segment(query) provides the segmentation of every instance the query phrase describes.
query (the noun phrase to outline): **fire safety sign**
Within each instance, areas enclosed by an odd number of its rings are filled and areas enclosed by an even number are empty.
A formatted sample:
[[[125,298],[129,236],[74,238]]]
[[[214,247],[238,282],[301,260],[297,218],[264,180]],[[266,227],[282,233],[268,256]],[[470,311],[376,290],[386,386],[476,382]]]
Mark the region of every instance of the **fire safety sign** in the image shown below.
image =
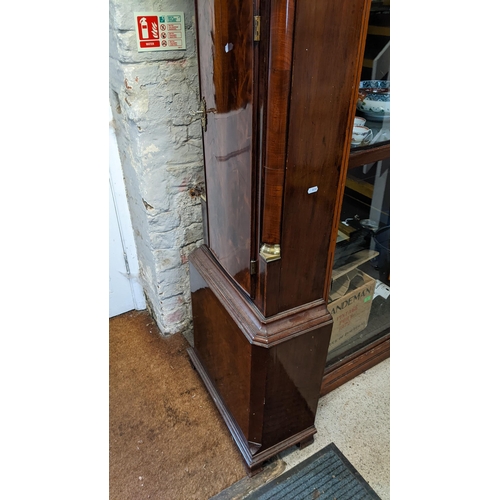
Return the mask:
[[[134,12],[137,43],[139,52],[148,51],[175,50],[185,50],[186,46],[184,20],[184,12]]]

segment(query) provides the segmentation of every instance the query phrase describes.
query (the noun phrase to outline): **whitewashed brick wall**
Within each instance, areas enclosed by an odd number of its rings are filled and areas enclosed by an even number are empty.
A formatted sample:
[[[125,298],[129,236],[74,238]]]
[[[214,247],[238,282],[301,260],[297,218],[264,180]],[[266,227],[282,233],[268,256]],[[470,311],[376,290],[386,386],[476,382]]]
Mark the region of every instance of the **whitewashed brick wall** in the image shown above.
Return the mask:
[[[150,1],[110,0],[110,68],[109,73],[110,97],[140,266],[140,277],[147,299],[148,306],[163,334],[181,332],[190,338],[192,334],[192,324],[187,257],[194,248],[202,244],[202,225],[200,201],[191,189],[204,185],[200,120],[192,114],[199,108],[198,73],[195,42],[194,0],[174,0]],[[138,52],[134,27],[134,11],[170,12],[181,11],[185,13],[186,51]]]

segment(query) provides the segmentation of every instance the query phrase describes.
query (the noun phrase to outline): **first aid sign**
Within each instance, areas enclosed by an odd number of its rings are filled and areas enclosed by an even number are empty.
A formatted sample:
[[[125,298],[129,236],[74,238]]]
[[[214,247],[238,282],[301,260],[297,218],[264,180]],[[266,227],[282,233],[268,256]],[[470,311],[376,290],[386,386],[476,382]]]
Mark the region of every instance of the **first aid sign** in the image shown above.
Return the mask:
[[[134,12],[137,43],[139,52],[149,51],[172,50],[186,50],[184,19],[184,12]]]

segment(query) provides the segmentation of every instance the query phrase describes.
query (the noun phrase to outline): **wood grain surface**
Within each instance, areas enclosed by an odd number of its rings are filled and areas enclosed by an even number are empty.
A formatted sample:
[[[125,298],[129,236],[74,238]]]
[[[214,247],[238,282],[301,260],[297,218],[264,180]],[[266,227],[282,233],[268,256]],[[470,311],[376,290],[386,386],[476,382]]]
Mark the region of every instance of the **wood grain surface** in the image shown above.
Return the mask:
[[[253,184],[254,140],[253,133],[254,113],[253,106],[254,92],[253,3],[248,0],[208,0],[197,4],[197,17],[200,87],[201,97],[206,99],[207,125],[203,134],[209,242],[210,247],[224,268],[249,295],[251,291],[250,274],[249,270],[252,249],[253,205]]]
[[[281,272],[280,281],[280,311],[326,297],[325,283],[329,280],[332,251],[332,229],[335,235],[348,159],[351,135],[363,49],[363,34],[368,16],[369,0],[338,1],[318,0],[313,2],[297,4],[295,11],[293,66],[289,116],[287,156],[283,211]]]

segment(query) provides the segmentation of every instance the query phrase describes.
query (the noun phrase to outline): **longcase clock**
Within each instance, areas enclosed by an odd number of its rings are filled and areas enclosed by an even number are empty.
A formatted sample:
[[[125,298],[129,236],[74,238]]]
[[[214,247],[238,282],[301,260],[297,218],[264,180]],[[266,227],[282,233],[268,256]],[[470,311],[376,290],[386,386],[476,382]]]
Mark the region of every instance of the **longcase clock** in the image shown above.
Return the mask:
[[[202,202],[206,243],[190,255],[190,275],[195,347],[189,350],[190,357],[225,421],[243,457],[250,475],[258,471],[266,460],[292,445],[307,446],[316,432],[314,424],[333,320],[326,307],[342,193],[346,172],[370,0],[196,0],[196,15],[206,192]]]

